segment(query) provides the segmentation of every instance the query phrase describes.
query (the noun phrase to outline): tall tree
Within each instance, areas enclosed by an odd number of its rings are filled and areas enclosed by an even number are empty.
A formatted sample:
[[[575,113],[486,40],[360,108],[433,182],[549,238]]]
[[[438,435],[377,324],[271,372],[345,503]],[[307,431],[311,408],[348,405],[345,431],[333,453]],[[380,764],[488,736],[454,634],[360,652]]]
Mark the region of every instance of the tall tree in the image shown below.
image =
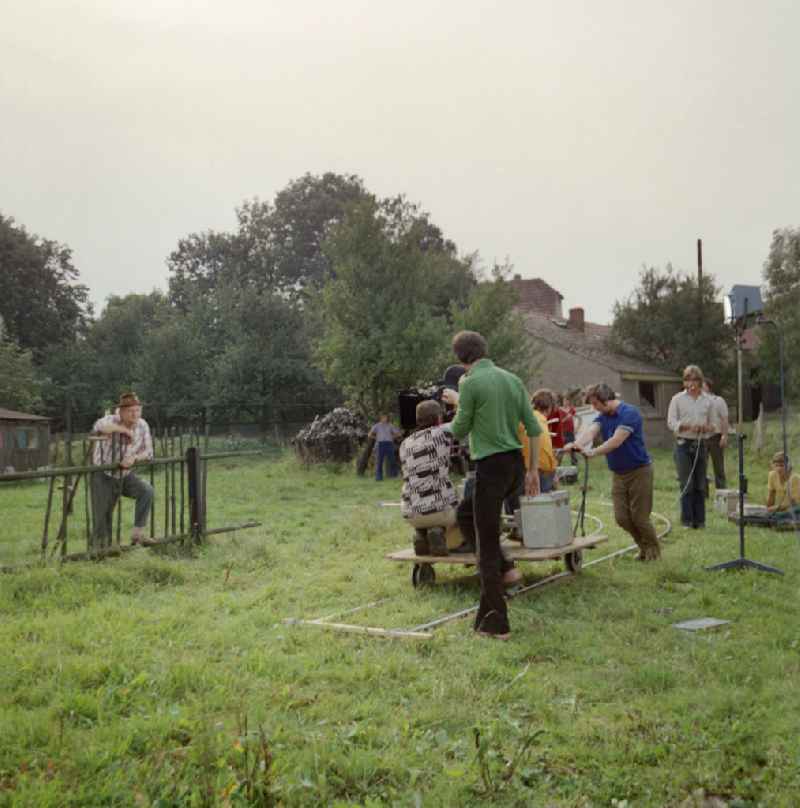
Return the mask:
[[[113,401],[124,388],[134,387],[141,378],[138,374],[144,352],[145,339],[148,332],[170,319],[173,313],[165,296],[159,290],[146,294],[133,294],[109,297],[101,316],[95,321],[88,335],[85,348],[92,358],[92,366],[89,371],[93,388],[100,399]]]
[[[86,329],[91,313],[87,287],[77,283],[79,273],[72,263],[71,251],[67,246],[29,234],[11,218],[0,216],[0,314],[3,318],[8,335],[22,348],[31,349],[38,361],[47,346],[73,340]]]
[[[359,178],[351,175],[340,175],[328,172],[320,176],[306,175],[291,182],[276,195],[274,204],[256,199],[245,201],[236,211],[238,230],[230,233],[210,231],[192,234],[181,240],[167,261],[170,272],[170,299],[184,310],[193,294],[209,294],[221,284],[234,284],[260,292],[265,290],[290,295],[302,293],[306,288],[320,288],[330,269],[330,264],[322,249],[322,244],[330,229],[341,220],[350,206],[370,197]]]
[[[371,198],[359,177],[328,172],[318,176],[307,174],[291,182],[276,195],[269,222],[276,273],[283,288],[307,289],[321,287],[330,272],[331,265],[322,248],[325,240],[333,227],[342,220],[350,207]],[[245,218],[240,217],[241,232],[249,236],[255,230],[251,225],[254,218],[252,207],[248,212],[246,205],[244,209],[249,215]]]
[[[788,358],[797,356],[800,351],[800,227],[776,229],[773,233],[769,254],[764,266],[764,280],[766,285],[765,304],[767,316],[774,320],[783,331],[787,390],[795,394],[800,391],[800,374],[788,372],[792,369]],[[759,353],[762,364],[762,378],[766,381],[778,383],[778,353],[777,336],[772,328],[762,329],[763,339]]]
[[[392,200],[381,203],[370,199],[351,209],[341,224],[334,228],[324,247],[332,265],[332,275],[318,299],[322,335],[316,345],[316,358],[327,379],[341,388],[354,405],[366,413],[375,413],[393,404],[398,389],[440,376],[442,351],[449,338],[450,326],[443,304],[443,289],[466,289],[475,284],[470,261],[459,261],[449,243],[431,238],[433,231],[426,217],[411,204]],[[466,294],[454,304],[466,305]],[[452,284],[459,275],[466,276],[461,283]]]
[[[36,412],[42,404],[41,395],[41,383],[31,352],[20,349],[16,343],[3,337],[2,321],[0,318],[0,407],[25,412]]]
[[[720,290],[711,276],[704,274],[700,288],[697,278],[674,270],[670,264],[663,271],[653,267],[642,270],[637,288],[626,300],[616,302],[609,345],[614,350],[655,364],[678,373],[688,364],[698,364],[723,389],[732,382],[732,337],[729,325],[725,323],[720,301]]]

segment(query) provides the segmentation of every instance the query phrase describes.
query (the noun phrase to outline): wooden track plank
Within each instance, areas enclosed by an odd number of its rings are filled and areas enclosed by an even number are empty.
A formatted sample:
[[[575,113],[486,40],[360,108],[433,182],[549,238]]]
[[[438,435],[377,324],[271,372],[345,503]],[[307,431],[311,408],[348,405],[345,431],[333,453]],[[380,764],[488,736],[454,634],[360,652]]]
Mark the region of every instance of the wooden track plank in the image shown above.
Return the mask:
[[[502,550],[511,561],[541,561],[558,559],[570,553],[580,550],[591,548],[608,541],[607,536],[599,535],[595,536],[577,538],[570,544],[555,548],[528,548],[517,543],[501,542]],[[412,547],[387,554],[386,559],[402,562],[437,564],[476,565],[477,561],[476,554],[470,553],[450,554],[446,556],[417,556]]]

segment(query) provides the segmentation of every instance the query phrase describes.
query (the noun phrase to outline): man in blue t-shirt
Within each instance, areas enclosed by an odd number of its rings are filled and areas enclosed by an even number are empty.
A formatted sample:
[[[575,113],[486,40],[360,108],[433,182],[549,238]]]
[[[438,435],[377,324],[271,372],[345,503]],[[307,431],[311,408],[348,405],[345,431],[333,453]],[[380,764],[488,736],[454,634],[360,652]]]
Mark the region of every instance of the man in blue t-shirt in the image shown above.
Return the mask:
[[[639,560],[647,561],[660,559],[660,545],[651,520],[654,478],[651,459],[644,444],[642,418],[637,409],[616,398],[615,391],[605,383],[589,386],[585,392],[586,400],[598,413],[596,420],[580,434],[575,442],[565,446],[563,450],[578,449],[586,456],[605,455],[613,475],[612,498],[616,523],[633,537],[639,548]],[[595,448],[591,448],[597,436],[602,436],[603,442]]]

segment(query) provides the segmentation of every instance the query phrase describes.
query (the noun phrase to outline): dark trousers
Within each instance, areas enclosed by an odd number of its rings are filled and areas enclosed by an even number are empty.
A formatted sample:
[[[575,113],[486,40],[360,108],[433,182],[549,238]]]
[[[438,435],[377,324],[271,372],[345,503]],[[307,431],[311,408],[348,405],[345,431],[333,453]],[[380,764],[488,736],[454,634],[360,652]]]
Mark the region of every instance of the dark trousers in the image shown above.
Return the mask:
[[[707,462],[705,446],[702,441],[683,441],[675,446],[674,456],[680,489],[682,494],[680,502],[681,508],[681,521],[684,526],[700,526],[705,524],[706,470]]]
[[[489,633],[502,634],[510,631],[502,577],[508,565],[503,556],[500,546],[500,524],[503,501],[524,486],[525,469],[521,452],[517,450],[491,455],[476,462],[476,473],[473,497],[473,524],[472,537],[477,536],[478,565],[481,585],[481,597],[473,628]],[[463,533],[465,528],[459,518]]]
[[[477,551],[477,543],[475,522],[474,495],[475,477],[468,477],[465,483],[464,495],[456,510],[456,520],[463,539],[464,544],[472,547],[473,551]],[[504,508],[507,514],[513,515],[514,511],[519,508],[519,498],[524,492],[524,477],[523,485],[510,496],[504,500]],[[514,562],[502,555],[501,572],[504,573],[515,566]]]
[[[93,514],[94,518],[93,539],[96,546],[106,546],[113,535],[113,511],[120,495],[136,500],[135,509],[134,526],[138,528],[146,528],[154,494],[152,486],[148,482],[141,480],[135,473],[130,473],[122,478],[112,477],[102,472],[94,472],[91,479]]]
[[[724,461],[724,450],[720,445],[721,434],[717,433],[709,437],[706,442],[707,451],[712,461],[714,471],[715,483],[716,490],[727,488]]]
[[[618,525],[631,535],[640,549],[642,557],[656,558],[660,553],[659,544],[656,532],[650,518],[652,510],[654,477],[652,465],[648,465],[623,473],[613,473],[612,496],[615,519]]]
[[[383,475],[384,461],[388,461],[388,477],[397,477],[397,471],[394,442],[390,441],[380,441],[377,445],[377,454],[375,479],[379,481],[383,479]]]

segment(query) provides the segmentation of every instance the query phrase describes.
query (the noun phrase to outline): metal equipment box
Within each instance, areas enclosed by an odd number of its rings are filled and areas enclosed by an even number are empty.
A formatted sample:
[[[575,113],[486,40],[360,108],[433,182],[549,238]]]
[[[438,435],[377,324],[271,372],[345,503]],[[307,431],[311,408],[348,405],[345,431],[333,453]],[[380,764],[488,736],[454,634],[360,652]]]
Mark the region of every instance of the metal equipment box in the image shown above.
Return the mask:
[[[739,491],[736,489],[717,489],[715,493],[714,507],[716,512],[726,517],[738,514],[739,502]],[[747,501],[746,495],[744,500]]]
[[[531,548],[540,548],[561,547],[571,543],[573,539],[568,492],[559,490],[533,497],[525,496],[520,497],[520,520],[524,546]]]

